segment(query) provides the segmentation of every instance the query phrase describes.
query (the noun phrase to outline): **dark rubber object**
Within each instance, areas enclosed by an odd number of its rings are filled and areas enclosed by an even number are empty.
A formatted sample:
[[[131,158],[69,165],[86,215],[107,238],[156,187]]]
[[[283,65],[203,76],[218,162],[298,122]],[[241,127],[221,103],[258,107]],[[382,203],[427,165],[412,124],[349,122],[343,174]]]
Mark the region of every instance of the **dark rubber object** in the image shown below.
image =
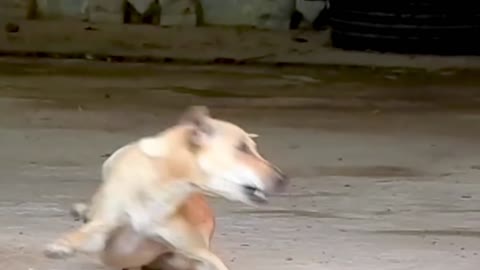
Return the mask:
[[[478,38],[480,33],[480,2],[463,0],[458,1],[412,0],[330,0],[330,23],[332,30],[331,35],[332,43],[334,47],[352,50],[371,50],[383,52],[413,53],[426,54],[455,55],[480,55],[480,42]]]
[[[303,14],[297,11],[294,11],[291,16],[290,20],[289,29],[294,30],[294,29],[298,29],[300,24],[302,21],[304,17],[303,18]]]

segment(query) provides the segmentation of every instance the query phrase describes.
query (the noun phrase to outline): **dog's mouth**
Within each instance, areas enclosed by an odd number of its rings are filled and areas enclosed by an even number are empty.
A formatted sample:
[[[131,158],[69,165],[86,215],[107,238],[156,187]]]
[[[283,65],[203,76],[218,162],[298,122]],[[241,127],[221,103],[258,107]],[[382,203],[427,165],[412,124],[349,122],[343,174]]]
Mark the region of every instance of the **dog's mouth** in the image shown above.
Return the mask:
[[[258,205],[262,204],[266,204],[268,202],[267,195],[264,191],[254,186],[248,185],[241,185],[237,187],[235,195],[231,194],[231,192],[227,192],[223,190],[212,189],[205,186],[198,186],[202,191],[202,193],[208,196],[215,197],[222,197],[233,200],[239,200],[238,195],[238,191],[241,191],[242,197],[248,200],[248,204]]]
[[[242,186],[244,191],[244,193],[251,202],[258,204],[264,204],[268,202],[268,200],[265,193],[261,190],[253,186],[251,186],[245,185],[247,186]]]

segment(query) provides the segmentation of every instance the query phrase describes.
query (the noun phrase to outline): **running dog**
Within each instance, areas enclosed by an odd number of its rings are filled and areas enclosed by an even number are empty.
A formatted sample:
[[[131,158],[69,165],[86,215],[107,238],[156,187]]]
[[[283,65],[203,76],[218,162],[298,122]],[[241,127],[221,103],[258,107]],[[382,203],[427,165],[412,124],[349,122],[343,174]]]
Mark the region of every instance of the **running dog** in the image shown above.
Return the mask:
[[[116,267],[132,269],[146,265],[174,263],[176,269],[188,269],[200,265],[210,266],[217,270],[228,270],[227,266],[210,249],[210,242],[215,226],[213,214],[200,193],[217,196],[251,205],[266,203],[268,194],[284,189],[288,181],[285,174],[259,154],[252,135],[232,123],[210,117],[207,107],[195,106],[188,109],[177,124],[154,136],[140,139],[117,150],[104,163],[102,169],[102,182],[86,211],[87,221],[80,228],[67,233],[45,247],[45,256],[52,258],[65,258],[73,256],[76,252],[99,253],[105,264]]]

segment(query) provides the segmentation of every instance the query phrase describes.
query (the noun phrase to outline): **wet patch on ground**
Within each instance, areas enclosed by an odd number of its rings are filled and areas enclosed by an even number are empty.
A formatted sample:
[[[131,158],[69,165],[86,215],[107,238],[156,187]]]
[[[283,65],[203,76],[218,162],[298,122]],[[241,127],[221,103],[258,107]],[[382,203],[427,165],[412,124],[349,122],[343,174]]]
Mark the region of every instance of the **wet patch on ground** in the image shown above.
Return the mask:
[[[435,212],[442,213],[480,213],[480,209],[445,209],[447,210],[441,210]]]
[[[183,94],[187,94],[199,97],[216,98],[266,98],[271,97],[271,96],[259,94],[251,94],[236,92],[232,92],[210,89],[198,89],[183,87],[175,87],[170,90],[173,92]]]
[[[257,210],[238,210],[232,211],[232,213],[239,214],[244,214],[265,216],[271,218],[277,217],[278,218],[286,218],[294,216],[295,217],[303,217],[321,219],[345,219],[349,220],[360,219],[364,218],[360,218],[346,215],[340,215],[329,213],[324,213],[315,211],[303,210],[281,209],[259,209]]]
[[[411,168],[398,166],[393,166],[377,165],[375,166],[316,166],[315,168],[318,176],[335,176],[358,177],[370,177],[374,178],[385,177],[414,177],[423,176],[427,173]]]
[[[0,64],[0,77],[8,77],[16,82],[0,84],[1,96],[7,96],[12,93],[11,86],[17,84],[15,93],[26,98],[49,101],[41,105],[59,108],[82,107],[86,108],[111,107],[119,108],[132,107],[132,103],[158,108],[165,96],[177,95],[181,103],[195,102],[223,107],[244,106],[278,109],[361,111],[373,112],[374,115],[400,109],[410,111],[437,108],[467,111],[478,110],[480,101],[477,85],[480,81],[472,71],[459,71],[450,76],[418,70],[393,70],[327,66],[317,69],[282,67],[245,67],[213,66],[157,65],[133,63],[124,64],[81,61],[38,61],[33,63],[17,60],[2,60]],[[51,79],[70,86],[70,92],[53,86],[49,82],[48,89],[41,86]],[[76,89],[88,79],[93,84]],[[112,84],[104,84],[105,80],[117,81]],[[35,80],[39,82],[29,85],[30,80]],[[136,95],[127,96],[134,90]],[[391,73],[396,75],[392,80]]]
[[[315,192],[304,192],[280,194],[271,195],[271,197],[276,197],[295,198],[306,198],[325,197],[330,197],[347,196],[348,194],[349,193],[341,192],[330,192],[322,191],[319,191]]]
[[[379,230],[377,231],[372,231],[372,233],[379,234],[386,234],[406,236],[417,236],[421,237],[430,236],[444,236],[467,237],[471,237],[480,238],[480,231],[466,230]]]

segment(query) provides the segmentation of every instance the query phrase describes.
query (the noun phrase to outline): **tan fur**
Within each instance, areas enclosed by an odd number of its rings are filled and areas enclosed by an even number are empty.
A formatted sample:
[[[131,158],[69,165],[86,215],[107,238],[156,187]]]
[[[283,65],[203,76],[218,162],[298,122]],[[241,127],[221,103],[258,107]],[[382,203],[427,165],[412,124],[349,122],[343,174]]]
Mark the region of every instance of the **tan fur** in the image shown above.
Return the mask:
[[[50,258],[63,258],[71,256],[77,251],[99,253],[104,263],[114,267],[133,268],[156,263],[164,264],[175,259],[185,262],[185,267],[194,265],[196,261],[212,266],[218,270],[228,270],[225,265],[210,249],[210,242],[214,228],[213,214],[199,192],[222,196],[231,200],[254,204],[263,200],[264,194],[275,190],[284,185],[286,178],[278,169],[267,161],[257,152],[255,143],[249,134],[233,124],[209,117],[207,109],[202,107],[194,107],[187,111],[178,125],[174,126],[155,136],[142,139],[120,148],[104,163],[102,173],[103,182],[94,196],[88,211],[88,222],[81,227],[66,234],[47,246],[45,253]]]

